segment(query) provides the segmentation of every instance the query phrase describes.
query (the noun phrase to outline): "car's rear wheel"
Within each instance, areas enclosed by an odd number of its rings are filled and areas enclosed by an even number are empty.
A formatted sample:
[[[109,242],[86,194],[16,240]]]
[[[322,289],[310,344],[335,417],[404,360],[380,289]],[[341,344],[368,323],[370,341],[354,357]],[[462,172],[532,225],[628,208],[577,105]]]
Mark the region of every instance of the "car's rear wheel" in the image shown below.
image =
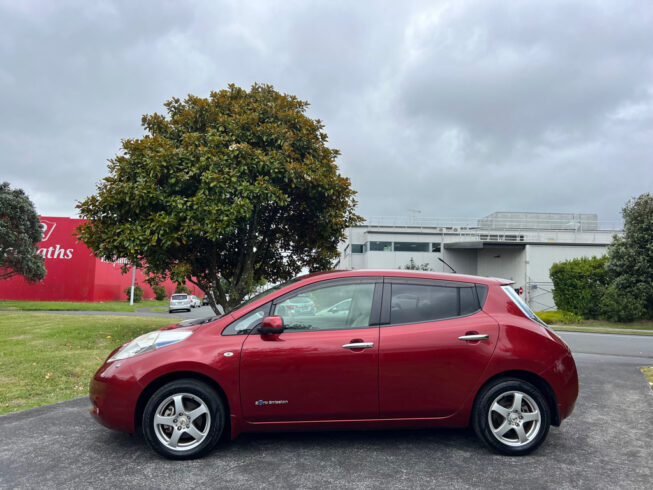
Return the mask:
[[[143,414],[142,424],[144,436],[147,442],[155,451],[169,459],[190,459],[202,456],[213,448],[221,436],[225,423],[225,412],[223,403],[213,389],[204,383],[193,379],[172,381],[158,389],[147,402]]]
[[[509,455],[525,455],[535,450],[545,439],[548,433],[550,425],[550,410],[546,399],[539,389],[532,384],[520,379],[504,378],[495,381],[485,386],[477,396],[472,415],[472,425],[477,435],[484,443],[497,452]]]

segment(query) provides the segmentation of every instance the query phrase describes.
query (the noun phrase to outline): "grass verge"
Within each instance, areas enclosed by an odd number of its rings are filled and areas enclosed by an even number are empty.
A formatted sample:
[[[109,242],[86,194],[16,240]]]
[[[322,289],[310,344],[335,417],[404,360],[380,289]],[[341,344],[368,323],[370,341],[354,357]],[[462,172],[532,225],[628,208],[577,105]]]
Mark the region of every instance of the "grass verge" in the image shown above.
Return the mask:
[[[39,301],[24,301],[0,300],[0,310],[15,311],[101,311],[124,312],[134,312],[141,308],[153,306],[161,306],[170,304],[168,299],[160,301],[152,300],[144,300],[131,306],[128,301],[88,302]]]
[[[647,379],[650,387],[653,389],[653,367],[642,367],[641,370]]]
[[[114,348],[139,335],[172,323],[171,318],[86,315],[65,315],[30,313],[0,313],[0,414],[16,411],[87,395],[89,383],[93,374]]]
[[[597,320],[584,320],[581,325],[554,324],[550,325],[554,330],[569,331],[604,333],[630,334],[645,335],[653,335],[653,321],[644,321],[628,323],[616,323]]]
[[[157,307],[150,308],[150,312],[157,313],[168,313],[169,311],[169,307],[167,306],[155,306]]]

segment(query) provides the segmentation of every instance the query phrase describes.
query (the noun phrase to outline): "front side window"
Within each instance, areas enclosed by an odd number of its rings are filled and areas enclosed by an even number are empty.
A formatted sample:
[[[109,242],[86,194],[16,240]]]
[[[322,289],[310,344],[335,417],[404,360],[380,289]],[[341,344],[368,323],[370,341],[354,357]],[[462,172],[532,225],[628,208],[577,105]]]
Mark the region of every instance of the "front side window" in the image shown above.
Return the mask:
[[[439,320],[472,314],[480,309],[474,287],[452,287],[405,284],[393,284],[391,291],[391,303],[390,320],[391,324],[399,324],[425,322]]]
[[[372,303],[375,286],[372,282],[368,284],[350,284],[331,286],[306,291],[285,300],[277,304],[273,314],[283,317],[285,331],[299,331],[330,330],[360,328],[369,326]]]
[[[261,322],[269,308],[269,302],[268,304],[245,315],[241,318],[233,322],[223,330],[222,335],[239,335],[248,334],[253,328],[258,326]]]

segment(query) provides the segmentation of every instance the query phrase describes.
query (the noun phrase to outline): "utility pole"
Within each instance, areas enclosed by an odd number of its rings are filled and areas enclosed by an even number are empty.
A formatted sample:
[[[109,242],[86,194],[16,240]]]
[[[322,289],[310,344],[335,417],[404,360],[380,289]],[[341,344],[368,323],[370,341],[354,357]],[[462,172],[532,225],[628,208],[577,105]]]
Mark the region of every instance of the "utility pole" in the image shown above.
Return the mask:
[[[132,263],[132,279],[130,297],[130,305],[133,305],[134,301],[134,297],[135,277],[135,267]]]

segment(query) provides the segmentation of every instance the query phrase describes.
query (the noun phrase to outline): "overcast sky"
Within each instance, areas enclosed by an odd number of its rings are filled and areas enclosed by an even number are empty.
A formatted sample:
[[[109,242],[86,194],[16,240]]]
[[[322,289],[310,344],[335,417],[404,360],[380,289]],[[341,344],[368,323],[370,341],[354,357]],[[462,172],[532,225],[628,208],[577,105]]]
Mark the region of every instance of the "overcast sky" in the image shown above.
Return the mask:
[[[310,101],[309,116],[324,120],[330,146],[340,149],[339,167],[358,192],[359,213],[366,217],[419,215],[423,217],[481,217],[494,211],[597,212],[601,220],[616,219],[627,199],[653,189],[653,2],[619,0],[591,1],[390,1],[258,2],[236,1],[0,1],[0,179],[27,191],[41,215],[76,216],[75,203],[94,192],[96,182],[107,175],[106,162],[120,150],[120,139],[142,136],[141,115],[162,111],[164,101],[191,93],[203,97],[232,83],[248,88],[255,82],[270,83],[278,90]]]

